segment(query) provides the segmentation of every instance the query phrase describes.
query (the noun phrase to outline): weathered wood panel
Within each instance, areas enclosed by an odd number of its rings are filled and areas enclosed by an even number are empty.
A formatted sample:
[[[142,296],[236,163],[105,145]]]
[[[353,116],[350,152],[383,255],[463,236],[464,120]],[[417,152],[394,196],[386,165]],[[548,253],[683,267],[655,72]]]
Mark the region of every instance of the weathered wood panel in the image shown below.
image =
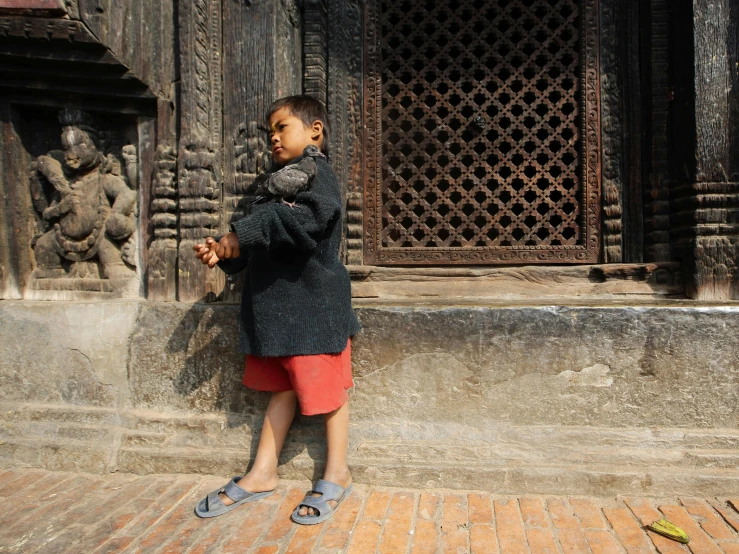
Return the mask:
[[[642,35],[648,31],[641,21],[639,4],[625,0],[623,6],[621,59],[623,64],[622,74],[625,89],[623,111],[625,120],[623,130],[623,176],[624,180],[623,195],[623,261],[634,263],[644,261],[644,194],[642,174],[643,166],[642,152],[644,143],[643,138],[643,131],[645,120],[643,112],[644,82],[642,75],[642,54],[643,44]],[[640,29],[638,33],[628,31],[636,28]]]
[[[670,92],[668,68],[669,63],[670,26],[668,0],[652,0],[649,4],[650,43],[649,47],[650,57],[649,72],[651,88],[650,93],[649,152],[648,157],[649,171],[645,185],[645,212],[644,219],[645,247],[644,260],[654,262],[671,260],[670,241],[670,192],[669,188],[667,135],[668,107]]]
[[[14,124],[11,106],[6,102],[0,102],[0,196],[2,203],[0,210],[0,282],[0,299],[16,299],[21,298],[31,266],[30,243],[33,231],[29,226],[33,211],[28,190],[28,175],[31,162],[31,158],[23,147]]]
[[[224,43],[228,45],[223,52],[224,75],[223,108],[224,141],[223,216],[221,220],[221,232],[227,231],[231,223],[244,216],[244,207],[239,203],[257,176],[271,166],[271,157],[264,117],[271,103],[278,98],[301,93],[303,72],[300,15],[297,4],[293,0],[285,2],[223,3]],[[236,301],[240,296],[243,285],[243,276],[235,276],[228,279],[224,295],[225,301]]]
[[[730,0],[694,0],[694,34],[696,58],[695,69],[695,110],[697,141],[696,150],[696,180],[702,182],[732,181],[739,178],[739,168],[736,164],[737,154],[731,151],[732,137],[731,105],[736,103],[737,90],[732,90],[732,75],[736,75],[736,34],[730,35],[731,27],[736,33],[737,2]]]
[[[729,171],[732,182],[739,180],[739,1],[732,0],[729,5],[730,10],[727,37],[727,45],[729,81],[728,98],[730,139],[729,150]]]
[[[271,163],[264,117],[268,108],[275,99],[301,92],[302,67],[299,13],[294,3],[278,2],[243,3],[227,2],[224,6],[224,42],[230,46],[223,51],[224,77],[223,103],[224,139],[224,184],[226,215],[223,225],[224,231],[231,222],[231,217],[243,215],[237,212],[237,202],[253,182],[256,175],[268,168]]]
[[[642,155],[642,135],[643,131],[641,61],[640,48],[641,40],[640,35],[648,31],[640,18],[639,6],[627,0],[602,0],[600,4],[601,48],[602,163],[604,263],[639,262],[643,261],[643,222]]]
[[[3,201],[0,210],[0,234],[5,233],[5,237],[0,237],[0,263],[3,267],[1,298],[18,298],[25,292],[33,266],[32,241],[41,234],[42,224],[34,215],[34,205],[39,199],[32,200],[30,188],[31,165],[37,156],[61,148],[59,134],[46,132],[46,128],[58,128],[57,111],[40,108],[23,109],[3,99],[0,103],[0,123],[2,127],[0,161],[0,191]]]
[[[90,29],[101,43],[108,47],[119,60],[160,97],[172,98],[172,85],[178,78],[178,70],[175,66],[175,31],[176,15],[174,11],[176,3],[170,0],[162,1],[134,0],[78,0],[80,18]],[[182,2],[182,9],[187,10],[189,2]]]

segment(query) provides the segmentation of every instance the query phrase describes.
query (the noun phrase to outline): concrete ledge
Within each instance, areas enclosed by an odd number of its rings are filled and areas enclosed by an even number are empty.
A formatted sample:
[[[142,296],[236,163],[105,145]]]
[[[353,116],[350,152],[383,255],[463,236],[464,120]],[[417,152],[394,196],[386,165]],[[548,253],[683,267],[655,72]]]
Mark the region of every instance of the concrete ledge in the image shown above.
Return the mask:
[[[501,426],[495,442],[482,442],[459,437],[454,441],[361,440],[365,432],[360,423],[353,423],[349,459],[357,483],[423,488],[448,488],[488,490],[503,494],[544,494],[739,495],[739,430],[601,428],[550,426]],[[88,409],[64,405],[40,406],[2,403],[0,465],[92,472],[237,474],[243,471],[257,444],[251,431],[260,421],[237,421],[223,414],[163,414],[145,410]],[[319,421],[299,419],[281,458],[280,474],[285,479],[315,480],[320,474],[324,452]]]
[[[637,306],[460,304],[390,305],[361,301],[356,308],[364,330],[355,340],[353,354],[356,386],[352,396],[351,462],[357,482],[375,485],[493,490],[502,494],[635,494],[664,495],[739,494],[739,307],[699,305],[684,301]],[[0,464],[84,471],[150,473],[195,472],[225,474],[242,472],[254,450],[267,395],[245,390],[240,384],[243,357],[234,352],[237,306],[120,301],[91,303],[0,302],[0,357]],[[324,456],[321,418],[298,418],[284,453],[280,470],[285,478],[310,479],[317,477]]]

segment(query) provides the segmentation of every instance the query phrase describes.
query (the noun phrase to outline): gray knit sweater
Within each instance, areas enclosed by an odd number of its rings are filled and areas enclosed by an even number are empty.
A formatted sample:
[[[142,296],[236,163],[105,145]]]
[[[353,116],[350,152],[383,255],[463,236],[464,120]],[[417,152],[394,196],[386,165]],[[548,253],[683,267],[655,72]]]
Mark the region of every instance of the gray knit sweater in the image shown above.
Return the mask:
[[[338,256],[342,230],[340,189],[335,174],[324,158],[317,158],[317,172],[308,190],[297,194],[295,208],[281,203],[257,204],[250,215],[233,223],[230,228],[238,235],[241,251],[241,257],[220,262],[219,266],[229,275],[246,269],[247,273],[241,302],[240,351],[260,356],[280,356],[337,353],[345,349],[348,338],[356,334],[361,327],[351,306],[351,291],[349,274]]]

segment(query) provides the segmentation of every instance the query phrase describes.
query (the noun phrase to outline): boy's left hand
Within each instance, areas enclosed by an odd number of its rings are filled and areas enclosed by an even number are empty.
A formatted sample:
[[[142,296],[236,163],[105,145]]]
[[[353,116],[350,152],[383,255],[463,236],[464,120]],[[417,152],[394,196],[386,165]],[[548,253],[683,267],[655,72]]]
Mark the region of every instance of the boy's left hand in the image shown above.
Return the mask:
[[[208,237],[203,245],[202,243],[193,245],[196,257],[204,264],[208,265],[209,268],[213,268],[220,261],[215,252],[215,247],[218,245],[212,237]]]
[[[230,259],[239,257],[240,253],[240,247],[238,239],[238,235],[234,232],[229,232],[221,238],[219,242],[215,247],[215,252],[219,259]]]

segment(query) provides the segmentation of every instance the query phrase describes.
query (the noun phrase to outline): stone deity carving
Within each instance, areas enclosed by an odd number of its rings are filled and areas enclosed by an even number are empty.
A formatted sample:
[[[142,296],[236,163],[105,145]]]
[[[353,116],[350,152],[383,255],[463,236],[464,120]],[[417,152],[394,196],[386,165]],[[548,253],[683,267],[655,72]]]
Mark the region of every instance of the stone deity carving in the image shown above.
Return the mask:
[[[34,205],[41,215],[43,233],[33,246],[37,268],[33,276],[39,279],[58,278],[99,279],[103,278],[111,280],[132,279],[135,275],[136,256],[135,235],[136,226],[135,211],[137,192],[130,187],[121,175],[121,164],[117,159],[104,153],[101,127],[91,115],[79,110],[65,109],[60,114],[62,151],[53,151],[37,158],[31,184]],[[127,177],[131,180],[135,179],[135,146],[125,146],[122,151]]]

